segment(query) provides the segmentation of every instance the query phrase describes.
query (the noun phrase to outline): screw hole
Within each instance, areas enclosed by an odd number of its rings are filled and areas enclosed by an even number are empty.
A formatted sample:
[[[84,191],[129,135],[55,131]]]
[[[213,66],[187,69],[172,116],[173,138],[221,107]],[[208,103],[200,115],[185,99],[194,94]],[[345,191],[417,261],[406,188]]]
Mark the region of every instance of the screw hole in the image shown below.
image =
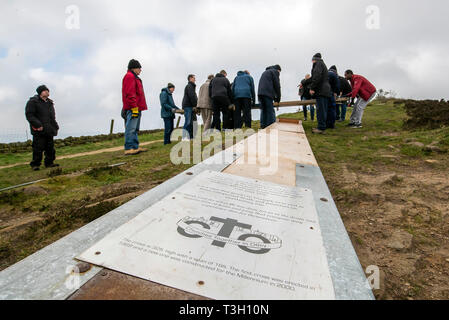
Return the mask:
[[[192,172],[188,172],[188,173],[185,174],[191,176],[194,174]]]
[[[324,198],[319,199],[324,202],[328,202],[328,199]]]
[[[102,253],[100,252],[96,252],[95,255],[100,255]]]
[[[203,286],[204,286],[205,282],[204,281],[200,281],[199,280],[198,285]]]

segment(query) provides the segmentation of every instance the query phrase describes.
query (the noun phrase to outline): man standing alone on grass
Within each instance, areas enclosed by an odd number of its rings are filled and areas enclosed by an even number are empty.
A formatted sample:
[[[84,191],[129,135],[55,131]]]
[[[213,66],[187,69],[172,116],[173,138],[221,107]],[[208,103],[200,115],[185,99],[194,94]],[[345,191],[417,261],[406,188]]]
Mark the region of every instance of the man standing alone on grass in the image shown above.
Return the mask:
[[[142,116],[142,112],[148,110],[142,81],[139,77],[142,71],[142,66],[137,60],[131,59],[128,65],[128,71],[123,80],[122,89],[123,110],[125,111],[126,118],[125,141],[125,155],[135,155],[148,150],[139,147],[138,132],[139,134],[141,120]]]
[[[59,167],[59,165],[54,163],[56,156],[54,145],[54,137],[57,136],[59,130],[59,126],[56,120],[53,100],[49,99],[50,91],[45,85],[37,87],[37,94],[29,100],[26,106],[26,118],[30,124],[30,129],[33,136],[33,158],[30,165],[34,171],[40,170],[43,157],[43,153],[45,153],[45,167],[48,168]]]
[[[312,76],[310,80],[310,93],[312,97],[316,98],[318,127],[319,128],[313,129],[313,133],[323,134],[327,128],[327,120],[329,99],[332,97],[331,88],[329,82],[328,70],[326,65],[324,62],[320,53],[318,53],[313,56],[312,60],[313,64],[312,72]]]
[[[188,83],[185,88],[183,100],[182,107],[185,113],[185,121],[183,129],[184,129],[183,136],[183,141],[189,141],[194,138],[193,127],[194,116],[193,111],[197,106],[198,102],[198,97],[196,93],[196,76],[192,74],[188,76]]]
[[[260,121],[261,129],[264,129],[276,122],[276,114],[274,108],[274,102],[279,103],[281,100],[281,92],[280,79],[281,67],[278,65],[274,65],[276,66],[268,67],[262,75],[259,83],[258,94],[259,99],[261,106],[261,119]]]
[[[174,129],[175,112],[180,109],[175,105],[173,97],[173,93],[176,87],[170,82],[167,87],[162,89],[160,96],[161,110],[161,116],[164,121],[164,145],[171,144],[171,135]]]
[[[212,123],[212,117],[213,113],[212,100],[209,93],[209,87],[211,82],[215,75],[209,75],[206,81],[200,88],[198,102],[198,109],[200,109],[203,121],[204,127],[204,133],[211,129]]]
[[[244,121],[246,128],[251,128],[252,122],[251,108],[255,103],[255,87],[253,78],[251,77],[249,73],[243,71],[239,71],[233,83],[232,88],[233,95],[235,104],[234,121],[234,129],[242,129]],[[242,119],[242,111],[243,113],[243,122]]]
[[[354,106],[354,109],[351,116],[349,126],[355,128],[362,128],[362,122],[364,111],[369,102],[373,100],[376,94],[377,90],[374,85],[370,82],[364,77],[360,75],[355,75],[352,70],[347,70],[345,73],[345,78],[351,82],[352,87],[352,91],[350,94],[353,103],[355,98],[358,97],[358,99]]]

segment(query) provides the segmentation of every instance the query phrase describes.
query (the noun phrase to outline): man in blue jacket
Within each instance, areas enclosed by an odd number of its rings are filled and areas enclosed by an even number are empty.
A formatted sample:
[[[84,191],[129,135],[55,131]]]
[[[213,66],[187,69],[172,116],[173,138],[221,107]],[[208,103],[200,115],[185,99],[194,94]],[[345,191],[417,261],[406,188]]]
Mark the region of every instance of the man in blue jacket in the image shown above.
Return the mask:
[[[173,97],[173,93],[176,87],[170,82],[167,87],[162,89],[160,96],[161,110],[161,116],[164,121],[164,145],[171,144],[171,135],[174,129],[175,112],[180,109],[175,105]]]
[[[259,99],[261,106],[261,128],[264,129],[268,127],[272,124],[276,122],[276,114],[274,108],[274,102],[280,103],[281,99],[281,94],[280,77],[281,67],[278,65],[274,65],[276,66],[268,67],[262,75],[259,84],[258,93]]]
[[[252,77],[249,73],[243,71],[239,71],[234,81],[232,86],[232,90],[234,98],[235,109],[234,116],[234,129],[241,129],[243,126],[244,121],[246,128],[251,128],[252,123],[251,110],[252,106],[255,105],[255,88],[254,81]],[[242,111],[243,112],[243,122],[242,120]]]

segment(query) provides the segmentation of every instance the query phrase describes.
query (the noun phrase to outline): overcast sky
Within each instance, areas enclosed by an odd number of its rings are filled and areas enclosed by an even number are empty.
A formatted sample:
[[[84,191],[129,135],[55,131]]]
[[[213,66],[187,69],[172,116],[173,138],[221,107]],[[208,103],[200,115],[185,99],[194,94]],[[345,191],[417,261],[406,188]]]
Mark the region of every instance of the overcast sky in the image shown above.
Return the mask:
[[[110,120],[115,117],[117,130],[123,127],[120,119],[121,101],[121,82],[131,58],[139,59],[143,66],[142,76],[150,110],[144,114],[142,129],[161,128],[159,93],[168,82],[173,82],[177,87],[174,95],[176,103],[181,104],[187,73],[197,74],[197,85],[202,84],[208,75],[226,69],[231,82],[239,70],[249,69],[258,84],[260,75],[268,65],[280,64],[283,70],[281,78],[284,101],[297,99],[297,84],[311,69],[311,58],[317,52],[321,52],[328,67],[336,64],[340,73],[349,68],[371,80],[376,87],[396,91],[399,97],[412,98],[449,99],[448,84],[449,58],[449,2],[445,0],[415,1],[403,0],[386,1],[364,0],[220,0],[122,1],[106,0],[39,1],[1,0],[0,7],[2,15],[0,30],[0,106],[1,122],[0,137],[9,134],[24,135],[27,125],[24,115],[25,104],[40,83],[49,86],[55,104],[62,135],[101,132],[108,133]],[[76,10],[72,10],[72,4],[79,10],[79,30],[76,25]],[[379,22],[376,18],[377,7],[379,11]]]

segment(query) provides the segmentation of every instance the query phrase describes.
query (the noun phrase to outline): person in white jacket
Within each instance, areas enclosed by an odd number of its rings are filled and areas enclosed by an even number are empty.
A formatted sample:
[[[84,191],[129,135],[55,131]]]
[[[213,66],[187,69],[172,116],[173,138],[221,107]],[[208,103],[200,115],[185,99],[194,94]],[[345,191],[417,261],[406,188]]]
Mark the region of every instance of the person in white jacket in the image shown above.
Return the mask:
[[[207,80],[200,88],[198,100],[198,104],[197,108],[200,109],[204,125],[204,132],[206,132],[211,129],[213,113],[212,100],[210,97],[209,91],[210,83],[214,76],[210,75]]]

